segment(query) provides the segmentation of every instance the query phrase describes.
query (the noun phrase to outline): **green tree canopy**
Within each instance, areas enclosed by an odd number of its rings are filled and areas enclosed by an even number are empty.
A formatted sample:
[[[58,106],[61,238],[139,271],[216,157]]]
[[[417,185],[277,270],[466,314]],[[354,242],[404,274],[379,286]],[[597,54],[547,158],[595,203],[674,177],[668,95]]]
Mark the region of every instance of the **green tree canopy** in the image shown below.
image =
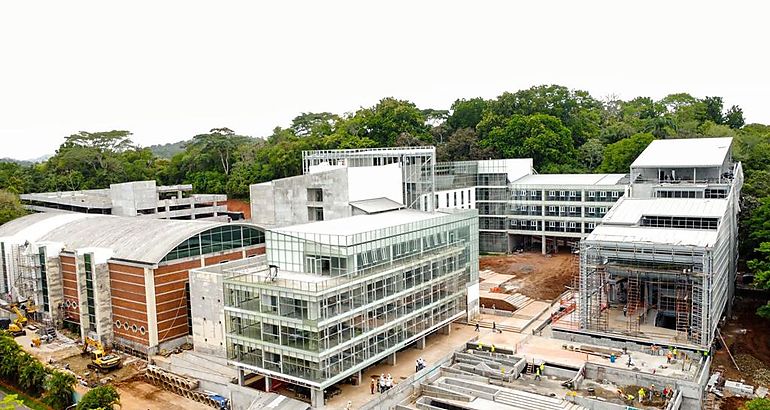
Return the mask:
[[[17,218],[23,216],[27,213],[20,203],[18,195],[7,191],[0,190],[0,225]]]
[[[104,385],[92,389],[83,395],[82,399],[77,406],[77,410],[92,410],[102,408],[107,409],[111,409],[114,404],[118,404],[120,398],[116,389],[111,385]]]
[[[72,400],[76,378],[71,374],[56,370],[54,370],[45,381],[45,386],[46,392],[43,401],[48,405],[55,409],[64,409],[72,404]]]
[[[631,164],[648,145],[654,140],[654,136],[649,133],[640,133],[606,146],[602,163],[599,169],[601,172],[614,173],[627,173]]]

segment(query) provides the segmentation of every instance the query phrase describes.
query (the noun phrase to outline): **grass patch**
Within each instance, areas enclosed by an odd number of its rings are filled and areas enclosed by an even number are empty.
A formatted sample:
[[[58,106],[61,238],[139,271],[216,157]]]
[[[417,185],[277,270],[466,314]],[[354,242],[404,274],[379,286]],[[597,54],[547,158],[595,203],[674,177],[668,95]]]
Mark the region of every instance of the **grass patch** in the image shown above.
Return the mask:
[[[51,410],[51,408],[38,400],[24,393],[17,390],[13,387],[3,382],[0,382],[0,391],[8,395],[15,394],[18,400],[22,401],[23,404],[31,409],[36,410]]]

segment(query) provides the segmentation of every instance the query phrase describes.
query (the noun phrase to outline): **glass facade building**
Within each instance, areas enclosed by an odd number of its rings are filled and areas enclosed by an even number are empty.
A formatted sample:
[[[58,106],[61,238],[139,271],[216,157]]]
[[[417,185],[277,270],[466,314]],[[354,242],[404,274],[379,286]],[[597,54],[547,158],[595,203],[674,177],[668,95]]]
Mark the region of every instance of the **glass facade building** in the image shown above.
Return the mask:
[[[446,212],[424,212],[409,209],[273,229],[266,232],[267,265],[240,266],[226,273],[224,282],[227,359],[243,369],[308,387],[315,394],[392,354],[420,338],[469,314],[468,288],[478,284],[478,222],[476,210],[450,210]]]

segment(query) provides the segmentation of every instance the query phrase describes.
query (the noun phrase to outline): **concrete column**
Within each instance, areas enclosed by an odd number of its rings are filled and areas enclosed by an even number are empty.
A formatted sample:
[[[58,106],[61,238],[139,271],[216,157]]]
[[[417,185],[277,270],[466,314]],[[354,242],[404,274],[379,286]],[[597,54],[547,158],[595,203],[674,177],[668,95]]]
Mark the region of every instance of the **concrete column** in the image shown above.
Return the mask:
[[[396,353],[394,352],[386,357],[386,362],[388,365],[395,366],[397,362]]]
[[[322,389],[315,388],[311,388],[311,405],[313,409],[323,409],[325,406],[324,394]]]
[[[213,208],[214,210],[213,215],[214,217],[218,216],[217,209],[217,201],[214,201],[213,204]]]
[[[48,251],[46,248],[46,267],[48,288],[49,306],[49,313],[53,321],[56,326],[63,321],[63,311],[58,308],[64,304],[63,289],[63,281],[60,269],[60,261],[57,255],[52,257],[48,255]]]
[[[424,350],[426,346],[426,337],[424,336],[416,340],[415,345],[416,348],[422,350]]]
[[[357,381],[356,386],[360,386],[362,383],[363,374],[362,370],[359,370],[357,374]]]
[[[146,309],[148,329],[148,342],[150,350],[156,349],[159,343],[159,339],[157,323],[157,316],[155,292],[154,273],[154,269],[150,268],[144,268],[144,282],[146,302]]]
[[[243,369],[241,368],[237,368],[238,385],[243,386],[245,382],[245,373]]]
[[[112,319],[112,308],[110,284],[110,275],[107,263],[94,263],[93,275],[94,297],[96,325],[97,334],[100,340],[106,345],[111,345],[114,338]]]
[[[546,235],[544,234],[542,234],[541,239],[541,251],[544,256],[546,253]],[[545,221],[543,221],[543,224],[545,224]],[[543,226],[543,229],[545,229],[545,226]]]
[[[265,376],[264,381],[265,379],[265,390],[266,392],[270,392],[272,389],[272,380],[269,376]]]
[[[446,324],[446,325],[439,329],[440,333],[441,334],[446,335],[450,335],[451,333],[451,323]]]
[[[191,213],[190,212],[191,218],[193,221],[195,218],[195,205],[193,201],[190,205]]]

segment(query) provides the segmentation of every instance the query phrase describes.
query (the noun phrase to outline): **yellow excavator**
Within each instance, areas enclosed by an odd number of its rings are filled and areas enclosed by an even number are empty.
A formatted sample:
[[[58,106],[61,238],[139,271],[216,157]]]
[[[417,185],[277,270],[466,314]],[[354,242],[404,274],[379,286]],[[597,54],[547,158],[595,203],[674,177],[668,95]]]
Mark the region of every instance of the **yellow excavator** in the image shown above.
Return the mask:
[[[22,327],[26,326],[28,320],[26,316],[16,305],[12,305],[11,309],[16,316],[16,318],[14,322]]]
[[[20,321],[18,317],[13,321],[7,318],[0,319],[0,328],[5,329],[15,337],[26,335],[26,331]]]
[[[119,355],[105,353],[102,343],[87,336],[84,341],[83,350],[84,354],[90,354],[91,358],[91,362],[88,366],[89,369],[97,370],[97,371],[105,373],[121,367],[122,365],[122,360]]]

